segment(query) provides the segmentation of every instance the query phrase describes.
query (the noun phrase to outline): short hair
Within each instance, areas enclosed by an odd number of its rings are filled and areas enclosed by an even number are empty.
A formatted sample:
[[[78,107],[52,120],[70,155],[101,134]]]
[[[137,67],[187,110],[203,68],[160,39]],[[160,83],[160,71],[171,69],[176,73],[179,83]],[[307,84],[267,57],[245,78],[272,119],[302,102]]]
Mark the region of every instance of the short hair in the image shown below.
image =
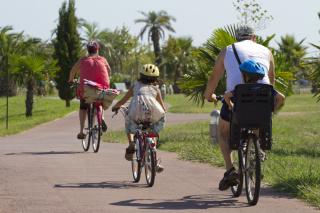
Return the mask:
[[[238,27],[235,31],[235,33],[237,41],[240,41],[249,39],[255,34],[253,28],[247,25],[242,25]]]

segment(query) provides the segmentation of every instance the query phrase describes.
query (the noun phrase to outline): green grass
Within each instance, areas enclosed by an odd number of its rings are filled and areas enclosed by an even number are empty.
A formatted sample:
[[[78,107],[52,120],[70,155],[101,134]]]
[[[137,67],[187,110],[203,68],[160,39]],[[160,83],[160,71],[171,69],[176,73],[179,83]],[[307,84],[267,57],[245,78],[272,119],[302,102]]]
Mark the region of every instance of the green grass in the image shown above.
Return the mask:
[[[288,192],[297,197],[303,199],[317,207],[320,208],[320,135],[319,127],[320,121],[320,103],[316,103],[314,98],[310,95],[294,95],[289,98],[281,112],[297,112],[295,113],[284,113],[274,116],[273,123],[273,137],[274,141],[272,150],[267,153],[267,159],[263,165],[263,171],[265,175],[264,182],[269,184],[280,191]],[[208,163],[212,165],[223,166],[224,164],[220,151],[217,145],[212,145],[209,138],[209,126],[208,122],[197,122],[190,124],[183,124],[167,126],[161,133],[159,149],[178,153],[179,159]],[[127,143],[125,132],[109,132],[103,139],[107,141]],[[169,100],[176,105],[184,98],[181,95],[174,97],[170,97],[175,101]]]
[[[216,106],[212,103],[205,102],[203,106],[200,105],[200,106],[193,102],[194,101],[189,100],[189,98],[182,94],[178,94],[174,95],[169,95],[165,96],[165,102],[169,104],[170,105],[169,112],[176,113],[208,113],[212,111],[214,109],[220,109],[222,105],[218,104],[218,106]]]
[[[15,97],[9,97],[9,127],[7,131],[6,126],[6,98],[0,98],[0,136],[8,135],[17,133],[31,128],[42,123],[50,121],[64,116],[69,113],[78,109],[79,105],[77,102],[71,102],[71,107],[67,108],[65,106],[65,102],[59,99],[52,98],[48,98],[34,97],[33,116],[29,118],[25,117],[25,96],[17,96]]]
[[[177,95],[167,95],[165,98],[165,102],[169,103],[170,105],[169,112],[178,113],[209,113],[214,109],[219,109],[220,111],[221,106],[220,102],[216,107],[213,103],[204,102],[206,103],[202,106],[197,105],[197,104],[190,100],[184,95],[180,94]],[[310,111],[319,111],[320,109],[319,104],[315,104],[316,100],[311,94],[302,94],[300,95],[294,95],[287,97],[285,104],[285,105],[281,111],[282,112],[300,112],[307,108],[309,112]]]

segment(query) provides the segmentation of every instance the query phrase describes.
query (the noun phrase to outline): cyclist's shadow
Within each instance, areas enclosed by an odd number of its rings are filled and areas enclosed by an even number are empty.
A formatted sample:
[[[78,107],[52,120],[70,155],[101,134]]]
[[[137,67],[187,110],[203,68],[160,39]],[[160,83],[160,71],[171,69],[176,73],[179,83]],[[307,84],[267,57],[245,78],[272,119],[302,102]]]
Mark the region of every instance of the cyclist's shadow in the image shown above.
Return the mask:
[[[81,188],[100,188],[119,189],[138,188],[144,188],[147,186],[142,184],[138,184],[128,181],[103,181],[105,182],[87,183],[89,182],[79,183],[73,183],[59,184],[55,184],[54,187],[57,188]]]
[[[231,197],[233,196],[228,196],[216,194],[204,194],[200,195],[193,195],[185,196],[180,199],[167,199],[163,200],[159,199],[160,200],[154,199],[132,199],[111,203],[111,205],[122,206],[126,206],[135,207],[141,209],[153,209],[172,210],[176,210],[199,209],[222,208],[238,208],[249,207],[246,203],[241,202],[236,198]]]

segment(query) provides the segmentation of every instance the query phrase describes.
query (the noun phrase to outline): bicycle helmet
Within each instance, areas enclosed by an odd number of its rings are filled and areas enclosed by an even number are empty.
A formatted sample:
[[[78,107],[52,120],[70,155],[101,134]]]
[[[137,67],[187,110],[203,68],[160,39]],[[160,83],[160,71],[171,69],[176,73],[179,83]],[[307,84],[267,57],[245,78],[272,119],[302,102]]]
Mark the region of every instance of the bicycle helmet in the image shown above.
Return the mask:
[[[152,64],[146,64],[142,67],[144,68],[140,71],[140,74],[150,77],[159,77],[159,70],[157,66]]]
[[[260,63],[256,62],[256,61],[251,59],[247,59],[241,64],[240,64],[239,68],[242,73],[248,74],[252,76],[256,76],[260,78],[258,79],[262,79],[265,75],[267,68],[263,65]]]
[[[100,47],[98,42],[96,41],[90,41],[89,43],[88,41],[87,47],[87,51],[90,53],[96,53],[98,51],[99,47]]]

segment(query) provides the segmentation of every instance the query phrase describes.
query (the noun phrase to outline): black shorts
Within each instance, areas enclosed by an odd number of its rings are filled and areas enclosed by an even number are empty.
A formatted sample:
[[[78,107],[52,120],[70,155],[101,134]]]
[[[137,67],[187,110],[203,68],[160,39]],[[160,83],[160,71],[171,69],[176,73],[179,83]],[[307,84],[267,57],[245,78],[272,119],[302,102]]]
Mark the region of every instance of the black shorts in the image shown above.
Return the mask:
[[[231,111],[230,111],[228,106],[226,102],[225,101],[224,99],[222,102],[222,106],[220,112],[220,117],[224,120],[230,122],[231,116]]]
[[[85,102],[85,100],[84,99],[80,99],[80,109],[83,110],[87,110],[89,108],[89,104]]]

